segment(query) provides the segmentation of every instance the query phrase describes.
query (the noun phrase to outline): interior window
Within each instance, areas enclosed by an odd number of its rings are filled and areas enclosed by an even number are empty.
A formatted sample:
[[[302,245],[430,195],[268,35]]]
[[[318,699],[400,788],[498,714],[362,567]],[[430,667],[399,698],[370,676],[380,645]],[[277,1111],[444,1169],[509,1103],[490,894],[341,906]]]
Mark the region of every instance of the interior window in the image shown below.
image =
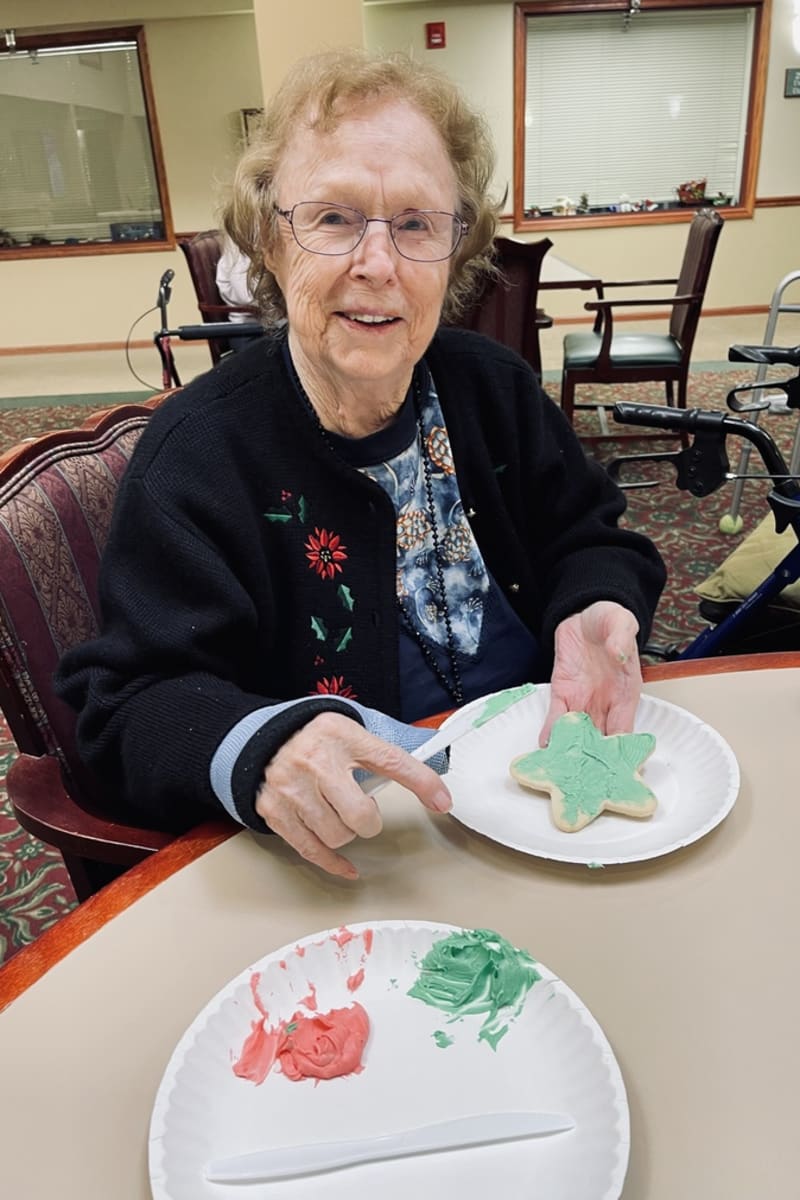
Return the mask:
[[[729,215],[752,215],[760,128],[756,116],[762,109],[764,78],[761,21],[768,0],[711,5],[688,0],[680,8],[666,0],[649,0],[645,10],[638,0],[613,0],[598,11],[596,0],[542,0],[516,4],[517,74],[515,92],[516,138],[515,221],[521,228],[564,220],[598,224],[685,218],[685,210],[707,203],[724,207]]]
[[[126,28],[23,38],[5,30],[5,48],[0,53],[0,252],[4,258],[116,252],[170,247],[174,240],[149,77],[143,28]]]

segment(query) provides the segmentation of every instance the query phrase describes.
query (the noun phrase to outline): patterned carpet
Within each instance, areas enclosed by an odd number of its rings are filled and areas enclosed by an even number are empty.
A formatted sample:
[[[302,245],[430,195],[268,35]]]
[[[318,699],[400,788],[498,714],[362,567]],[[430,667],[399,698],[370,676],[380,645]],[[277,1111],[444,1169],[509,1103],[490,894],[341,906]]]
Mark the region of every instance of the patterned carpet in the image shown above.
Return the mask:
[[[33,940],[75,905],[75,896],[59,853],[26,834],[14,819],[7,802],[5,780],[15,753],[15,747],[4,720],[0,719],[0,963],[10,957],[15,951]]]
[[[736,538],[719,533],[718,523],[731,504],[730,484],[701,501],[675,489],[675,469],[666,463],[638,469],[639,477],[661,480],[657,488],[628,492],[629,507],[624,522],[653,538],[667,563],[670,578],[655,617],[652,641],[660,645],[675,643],[683,646],[705,626],[698,614],[694,590],[765,514],[766,483],[752,480],[745,485],[740,511],[744,521],[744,532]],[[4,781],[15,751],[4,722],[0,721],[0,962],[34,939],[74,906],[75,899],[59,855],[23,833],[8,810]],[[92,410],[84,404],[41,408],[30,407],[0,411],[0,453],[22,439],[53,429],[81,424]],[[724,408],[726,393],[737,379],[748,380],[748,372],[697,373],[690,388],[690,405],[705,408]],[[768,416],[767,426],[788,457],[796,423],[795,416]],[[656,445],[627,441],[622,449],[618,443],[590,446],[588,451],[603,462],[621,453],[662,448]],[[662,403],[661,388],[643,383],[626,388],[617,398],[648,403]],[[578,429],[585,433],[598,431],[596,414],[584,411],[578,414]],[[610,389],[598,389],[596,395],[583,388],[578,399],[608,401]],[[735,471],[740,449],[737,438],[727,448]],[[665,450],[677,449],[675,440],[662,443]],[[549,393],[557,400],[558,386],[548,385]],[[97,408],[105,407],[110,399],[98,397]],[[623,482],[635,478],[632,472],[625,472]],[[750,469],[758,469],[754,455]]]

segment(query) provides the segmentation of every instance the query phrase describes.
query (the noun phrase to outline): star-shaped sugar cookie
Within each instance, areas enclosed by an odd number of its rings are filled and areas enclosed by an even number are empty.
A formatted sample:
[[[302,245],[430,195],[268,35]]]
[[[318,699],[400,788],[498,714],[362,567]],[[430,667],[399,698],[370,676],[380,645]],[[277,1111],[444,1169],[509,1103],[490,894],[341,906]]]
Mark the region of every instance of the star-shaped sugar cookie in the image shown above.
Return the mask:
[[[574,832],[584,827],[606,810],[641,818],[651,816],[657,805],[657,798],[642,780],[639,769],[655,748],[655,736],[646,732],[602,736],[585,712],[570,712],[557,719],[548,746],[516,757],[510,764],[510,773],[521,785],[550,794],[553,818],[557,827],[567,832]]]

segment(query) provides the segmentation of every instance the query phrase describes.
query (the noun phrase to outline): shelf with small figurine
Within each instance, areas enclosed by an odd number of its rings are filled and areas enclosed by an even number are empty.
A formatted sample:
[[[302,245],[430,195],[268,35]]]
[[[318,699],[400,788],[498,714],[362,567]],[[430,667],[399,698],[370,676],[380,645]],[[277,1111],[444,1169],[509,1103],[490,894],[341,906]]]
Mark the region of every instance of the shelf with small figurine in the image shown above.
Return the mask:
[[[567,195],[557,196],[550,206],[530,206],[523,211],[526,219],[575,217],[620,214],[648,213],[674,211],[689,207],[711,206],[716,207],[727,207],[735,203],[732,196],[719,192],[713,196],[706,195],[706,180],[695,180],[678,186],[675,190],[676,197],[664,200],[634,199],[623,193],[615,202],[601,205],[590,204],[587,193],[582,194],[577,202]]]

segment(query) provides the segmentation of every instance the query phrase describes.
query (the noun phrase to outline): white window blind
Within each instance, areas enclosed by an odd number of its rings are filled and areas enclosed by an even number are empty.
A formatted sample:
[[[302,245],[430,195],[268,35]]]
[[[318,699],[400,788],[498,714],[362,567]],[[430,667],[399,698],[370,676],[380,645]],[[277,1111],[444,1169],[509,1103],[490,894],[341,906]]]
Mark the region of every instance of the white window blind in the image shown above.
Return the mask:
[[[624,196],[635,202],[678,203],[677,185],[705,178],[708,198],[721,193],[739,201],[745,138],[755,15],[750,7],[730,9],[643,11],[626,20],[623,13],[583,13],[529,18],[527,25],[525,131],[524,209],[550,210],[565,195],[577,203],[585,195],[592,209],[617,205]]]
[[[164,239],[163,218],[139,68],[136,41],[102,47],[91,44],[6,53],[0,56],[0,229],[18,245],[94,243]]]

